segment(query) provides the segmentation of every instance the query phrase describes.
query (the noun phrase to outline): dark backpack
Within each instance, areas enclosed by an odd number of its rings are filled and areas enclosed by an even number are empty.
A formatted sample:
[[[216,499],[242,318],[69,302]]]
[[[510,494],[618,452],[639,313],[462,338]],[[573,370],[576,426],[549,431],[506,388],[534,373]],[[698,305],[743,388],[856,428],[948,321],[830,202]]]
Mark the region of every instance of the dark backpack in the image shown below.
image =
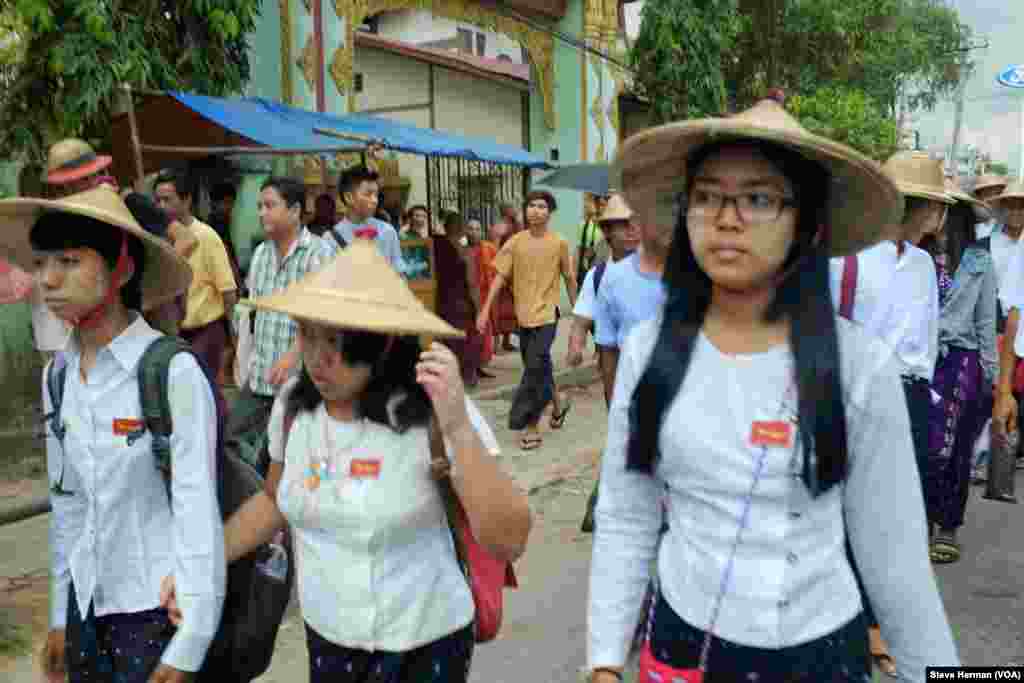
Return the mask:
[[[600,284],[607,266],[607,260],[605,260],[596,265],[594,275],[593,282],[594,294],[597,295],[599,290]]]
[[[268,543],[247,556],[227,565],[227,590],[220,624],[198,677],[199,681],[249,681],[264,673],[270,665],[277,633],[288,603],[294,581],[294,562],[289,535],[285,533],[281,544]],[[151,434],[155,466],[162,472],[170,499],[172,462],[169,438],[173,432],[168,395],[169,367],[174,356],[181,352],[192,355],[206,374],[214,394],[218,414],[217,461],[217,496],[222,518],[226,520],[248,499],[263,489],[263,481],[256,470],[225,446],[223,435],[225,404],[219,389],[205,365],[194,353],[188,343],[176,337],[162,336],[155,340],[145,351],[139,363],[138,376],[142,415],[145,427],[128,439],[139,438],[147,429]],[[56,437],[62,442],[65,434],[60,421],[60,411],[67,370],[59,354],[47,373],[47,386],[52,408],[47,418]]]

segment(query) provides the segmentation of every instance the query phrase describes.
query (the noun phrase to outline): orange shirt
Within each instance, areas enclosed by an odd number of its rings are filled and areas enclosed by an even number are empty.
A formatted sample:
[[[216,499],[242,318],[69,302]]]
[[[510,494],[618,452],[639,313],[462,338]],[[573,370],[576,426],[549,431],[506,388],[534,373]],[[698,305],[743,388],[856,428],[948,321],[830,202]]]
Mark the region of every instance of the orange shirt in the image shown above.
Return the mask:
[[[528,230],[516,234],[503,246],[496,257],[495,264],[498,273],[511,283],[517,318],[521,327],[532,328],[554,323],[556,319],[556,309],[561,297],[560,279],[563,273],[570,273],[572,267],[568,243],[557,234],[549,230],[541,237],[535,237]]]

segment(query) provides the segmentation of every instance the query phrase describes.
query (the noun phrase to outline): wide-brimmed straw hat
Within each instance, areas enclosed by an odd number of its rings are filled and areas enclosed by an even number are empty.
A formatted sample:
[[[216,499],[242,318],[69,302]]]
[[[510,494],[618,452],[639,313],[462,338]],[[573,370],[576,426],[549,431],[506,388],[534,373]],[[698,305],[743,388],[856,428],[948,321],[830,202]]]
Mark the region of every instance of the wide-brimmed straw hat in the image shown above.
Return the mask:
[[[895,153],[884,165],[884,170],[892,178],[900,192],[905,196],[929,200],[951,205],[956,201],[946,192],[944,168],[941,160],[933,159],[926,153],[915,151],[903,151]]]
[[[113,226],[139,239],[144,245],[145,261],[141,285],[143,310],[148,310],[167,302],[186,292],[192,279],[191,269],[186,261],[177,255],[170,243],[151,234],[141,227],[117,193],[107,186],[101,186],[57,200],[22,198],[0,200],[0,254],[23,269],[31,271],[35,268],[33,252],[29,237],[32,228],[40,217],[47,213],[54,212],[85,216]]]
[[[427,309],[380,253],[373,242],[356,240],[340,253],[335,260],[278,293],[241,302],[252,307],[283,313],[294,318],[311,321],[335,328],[373,332],[385,335],[463,338],[464,334]]]
[[[808,132],[775,100],[763,100],[749,110],[726,118],[712,118],[672,123],[641,132],[625,142],[616,163],[621,166],[625,198],[643,223],[666,227],[675,225],[680,195],[688,187],[687,162],[694,152],[710,143],[735,141],[768,142],[787,148],[820,165],[832,176],[827,203],[828,248],[831,254],[837,256],[851,254],[881,241],[899,239],[903,205],[899,192],[877,163],[849,147]]]
[[[962,191],[956,181],[952,179],[946,179],[945,185],[946,193],[958,203],[965,203],[971,206],[977,222],[984,222],[990,219],[991,215],[991,209],[986,203]]]
[[[49,150],[46,181],[50,184],[64,184],[87,177],[104,169],[112,163],[112,157],[105,155],[97,155],[91,145],[82,140],[74,138],[68,138],[55,143]]]
[[[598,222],[602,224],[607,222],[618,221],[629,221],[633,216],[633,212],[620,193],[615,193],[610,196],[607,202],[606,208],[600,217]]]
[[[996,188],[1005,189],[1008,185],[1007,179],[1001,176],[994,174],[985,174],[978,177],[973,190],[974,195],[985,189]]]
[[[1024,183],[1015,182],[1006,186],[1001,194],[989,199],[988,203],[1000,209],[1000,205],[1010,199],[1024,199]]]

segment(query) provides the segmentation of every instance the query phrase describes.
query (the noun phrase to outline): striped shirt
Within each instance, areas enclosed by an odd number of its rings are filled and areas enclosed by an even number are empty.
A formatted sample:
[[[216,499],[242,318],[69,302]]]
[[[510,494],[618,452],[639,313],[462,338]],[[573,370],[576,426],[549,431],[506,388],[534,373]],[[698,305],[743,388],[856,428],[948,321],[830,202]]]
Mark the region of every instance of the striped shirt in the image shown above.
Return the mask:
[[[281,262],[273,242],[268,240],[258,246],[251,261],[247,282],[251,298],[258,298],[282,291],[310,272],[317,270],[332,258],[332,251],[324,241],[303,227],[298,237]],[[255,313],[255,330],[248,379],[248,387],[255,394],[268,397],[276,395],[276,387],[267,381],[266,376],[271,368],[294,344],[297,332],[297,325],[288,315],[258,309]]]

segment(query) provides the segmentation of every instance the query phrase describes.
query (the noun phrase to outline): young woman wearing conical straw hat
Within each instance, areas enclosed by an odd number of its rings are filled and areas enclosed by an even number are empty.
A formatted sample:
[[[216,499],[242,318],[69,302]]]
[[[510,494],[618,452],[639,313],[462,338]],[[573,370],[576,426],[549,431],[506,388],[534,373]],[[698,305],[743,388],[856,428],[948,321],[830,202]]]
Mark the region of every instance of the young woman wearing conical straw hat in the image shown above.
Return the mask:
[[[775,102],[763,102],[735,117],[682,122],[649,130],[628,140],[620,154],[626,199],[644,222],[677,226],[664,277],[670,295],[660,318],[636,328],[622,349],[602,470],[590,588],[588,661],[594,683],[619,681],[635,624],[646,621],[640,680],[775,681],[865,680],[870,673],[862,597],[845,549],[848,537],[870,598],[905,679],[923,681],[926,665],[956,665],[957,655],[927,554],[925,518],[897,357],[885,344],[835,314],[829,294],[829,260],[899,236],[902,198],[878,165],[846,147],[808,133]],[[660,583],[648,615],[639,611],[654,559]],[[667,490],[669,529],[659,542],[662,492]]]

